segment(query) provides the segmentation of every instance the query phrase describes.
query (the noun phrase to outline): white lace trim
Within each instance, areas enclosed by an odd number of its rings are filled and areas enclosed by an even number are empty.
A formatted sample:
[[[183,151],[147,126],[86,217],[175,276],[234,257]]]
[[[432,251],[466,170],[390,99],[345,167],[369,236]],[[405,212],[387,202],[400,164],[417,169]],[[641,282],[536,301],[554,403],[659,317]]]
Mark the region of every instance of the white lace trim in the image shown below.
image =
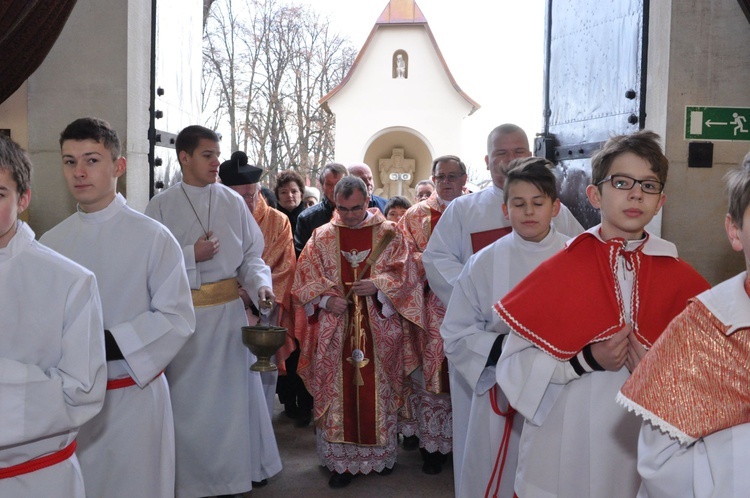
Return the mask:
[[[326,467],[331,471],[339,473],[348,472],[352,474],[367,474],[374,471],[379,472],[386,468],[393,468],[396,462],[397,452],[397,438],[395,416],[388,422],[388,444],[384,446],[363,446],[345,443],[331,443],[324,440],[321,431],[316,431],[317,449],[318,456]]]
[[[418,396],[411,389],[406,401],[407,406],[402,408],[401,412],[406,412],[404,408],[408,408],[409,419],[402,415],[405,414],[400,414],[398,422],[398,433],[399,433],[406,437],[419,435],[419,425],[418,420],[414,417],[419,406],[419,401]]]
[[[674,426],[638,404],[629,399],[620,392],[616,395],[616,401],[621,405],[645,420],[658,429],[664,434],[676,440],[686,446],[693,444],[697,439],[685,433]]]
[[[431,453],[437,452],[448,455],[452,450],[452,413],[450,396],[443,394],[434,394],[415,385],[416,396],[419,404],[414,408],[418,423],[419,446]]]

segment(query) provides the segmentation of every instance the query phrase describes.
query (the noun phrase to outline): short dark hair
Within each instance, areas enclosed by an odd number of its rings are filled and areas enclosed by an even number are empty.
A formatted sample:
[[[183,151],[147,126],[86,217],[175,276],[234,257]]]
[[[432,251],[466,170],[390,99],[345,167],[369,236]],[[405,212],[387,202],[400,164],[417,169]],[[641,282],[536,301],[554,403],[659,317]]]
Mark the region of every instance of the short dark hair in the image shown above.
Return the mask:
[[[175,140],[175,149],[181,168],[182,166],[179,158],[180,152],[185,151],[188,155],[192,155],[197,147],[201,139],[206,139],[218,143],[220,142],[218,135],[213,131],[205,127],[198,125],[191,125],[181,130],[178,134]]]
[[[338,195],[342,195],[344,199],[349,199],[355,191],[360,191],[366,199],[369,195],[367,188],[363,180],[353,175],[349,175],[339,180],[334,189],[334,200]]]
[[[325,175],[329,172],[333,172],[337,176],[348,176],[348,169],[343,164],[337,163],[328,163],[320,170],[317,179],[321,186],[325,183]]]
[[[109,123],[101,119],[93,117],[85,117],[77,119],[66,126],[66,128],[60,133],[59,143],[61,147],[65,141],[70,140],[82,141],[83,140],[92,140],[103,144],[106,149],[110,151],[113,160],[117,160],[121,155],[121,142],[116,131],[111,126]]]
[[[277,198],[273,191],[272,191],[267,187],[261,187],[260,191],[264,198],[268,206],[275,209],[277,208],[278,204]]]
[[[279,189],[285,186],[290,183],[295,183],[298,187],[300,191],[301,197],[304,193],[305,187],[303,178],[299,173],[292,169],[288,169],[279,173],[276,178],[276,183],[274,189],[274,193],[277,198],[279,195]]]
[[[458,164],[461,170],[462,175],[467,173],[466,165],[458,156],[452,155],[443,155],[433,160],[432,166],[431,173],[434,177],[438,163],[445,162],[454,162]]]
[[[409,209],[412,205],[410,201],[405,197],[396,195],[389,198],[384,208],[384,215],[388,216],[387,215],[390,210],[394,208],[398,208]]]
[[[743,221],[744,215],[750,203],[750,153],[748,153],[738,168],[729,171],[725,176],[729,201],[728,204],[728,213],[731,219],[738,228],[743,228]]]
[[[520,182],[531,183],[554,202],[558,198],[556,178],[551,169],[555,165],[546,159],[538,157],[516,158],[509,163],[509,169],[503,190],[504,192],[504,201],[507,205],[511,185]]]
[[[428,185],[432,187],[434,190],[435,186],[435,185],[433,181],[429,179],[423,179],[425,180],[421,180],[416,184],[415,189],[416,190],[419,186],[424,185]]]
[[[8,171],[16,184],[17,194],[21,196],[30,189],[32,164],[28,155],[19,145],[4,134],[0,133],[0,171]]]
[[[669,162],[658,143],[659,135],[652,131],[642,130],[629,135],[620,135],[610,138],[599,151],[594,154],[591,159],[592,177],[592,184],[596,185],[607,177],[612,164],[616,157],[626,153],[632,153],[648,162],[651,167],[651,171],[655,173],[658,179],[662,184],[666,184]]]
[[[527,148],[529,145],[529,141],[527,136],[524,130],[520,126],[513,124],[509,123],[505,123],[500,125],[496,127],[488,134],[487,141],[487,153],[488,155],[492,153],[493,144],[493,140],[495,135],[507,135],[514,134],[518,133],[523,135],[526,140]]]

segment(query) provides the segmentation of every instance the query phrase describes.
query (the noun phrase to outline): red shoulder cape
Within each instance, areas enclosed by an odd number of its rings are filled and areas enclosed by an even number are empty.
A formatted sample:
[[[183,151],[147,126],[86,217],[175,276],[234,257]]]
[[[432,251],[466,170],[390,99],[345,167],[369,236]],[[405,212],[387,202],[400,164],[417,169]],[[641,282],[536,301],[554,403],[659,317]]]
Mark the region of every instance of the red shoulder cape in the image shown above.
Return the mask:
[[[610,337],[625,325],[625,315],[616,277],[617,255],[623,252],[632,264],[635,272],[632,301],[631,320],[636,337],[648,349],[673,318],[684,309],[689,299],[709,288],[708,283],[689,265],[680,259],[667,256],[650,256],[642,252],[643,245],[638,249],[629,253],[623,251],[625,243],[624,239],[613,239],[603,243],[592,234],[584,233],[578,237],[565,249],[540,265],[494,306],[496,312],[515,331],[555,358],[566,362],[590,343],[604,340]]]

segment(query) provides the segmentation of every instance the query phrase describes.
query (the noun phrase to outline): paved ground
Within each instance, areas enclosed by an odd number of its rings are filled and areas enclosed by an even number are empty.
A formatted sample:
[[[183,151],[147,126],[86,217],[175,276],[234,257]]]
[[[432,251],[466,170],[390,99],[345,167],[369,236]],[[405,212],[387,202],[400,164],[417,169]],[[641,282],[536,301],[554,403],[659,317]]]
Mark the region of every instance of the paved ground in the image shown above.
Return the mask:
[[[453,469],[450,462],[443,466],[443,472],[433,476],[424,474],[421,470],[422,462],[418,450],[407,451],[400,447],[397,463],[392,474],[387,476],[372,474],[356,477],[348,487],[341,489],[333,489],[328,486],[329,471],[321,466],[315,451],[315,438],[312,426],[303,429],[294,427],[294,422],[281,413],[281,406],[277,403],[273,422],[284,468],[280,473],[268,480],[268,485],[254,489],[251,494],[252,498],[281,497],[287,498],[352,497],[363,498],[404,497],[415,498],[428,497],[432,498],[453,497]]]

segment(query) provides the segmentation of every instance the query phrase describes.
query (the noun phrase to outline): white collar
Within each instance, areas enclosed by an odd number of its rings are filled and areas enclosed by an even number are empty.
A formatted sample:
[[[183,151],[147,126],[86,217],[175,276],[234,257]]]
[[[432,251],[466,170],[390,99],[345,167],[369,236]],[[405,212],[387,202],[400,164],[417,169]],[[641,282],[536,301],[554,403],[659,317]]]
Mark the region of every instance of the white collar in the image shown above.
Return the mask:
[[[118,192],[115,197],[108,206],[98,211],[92,213],[88,213],[81,210],[79,205],[77,207],[78,217],[85,223],[90,223],[92,224],[106,222],[120,212],[126,204],[125,198]]]
[[[644,238],[639,240],[627,241],[625,251],[632,251],[643,245],[642,253],[651,256],[661,256],[678,258],[677,247],[672,243],[644,231]],[[588,233],[592,235],[602,242],[606,242],[601,235],[601,223],[580,234],[582,235]],[[576,238],[567,241],[568,246]]]

